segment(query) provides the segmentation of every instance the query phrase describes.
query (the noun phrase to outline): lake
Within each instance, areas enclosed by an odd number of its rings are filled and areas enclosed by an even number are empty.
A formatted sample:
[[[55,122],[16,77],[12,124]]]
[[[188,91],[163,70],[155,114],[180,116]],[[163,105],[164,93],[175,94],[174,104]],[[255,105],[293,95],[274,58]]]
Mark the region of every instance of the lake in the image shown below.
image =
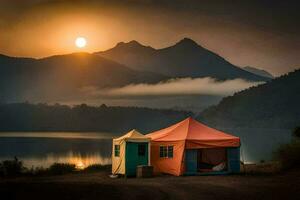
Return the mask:
[[[112,144],[111,146],[112,134],[106,133],[94,133],[62,132],[17,132],[19,133],[11,132],[2,132],[0,135],[0,160],[12,159],[14,156],[23,161],[26,167],[47,167],[55,162],[70,163],[75,164],[77,168],[83,168],[92,164],[111,164],[111,152]]]
[[[92,164],[110,164],[111,162],[112,136],[117,137],[121,134],[116,134],[95,132],[91,133],[85,132],[82,133],[78,132],[0,132],[0,160],[13,159],[16,155],[18,159],[23,161],[26,167],[47,167],[55,162],[70,163],[75,164],[77,168],[83,168]],[[282,144],[290,142],[291,138],[290,130],[272,129],[227,129],[226,131],[240,137],[242,142],[241,151],[241,160],[249,163],[258,162],[262,160],[271,160],[274,151]]]

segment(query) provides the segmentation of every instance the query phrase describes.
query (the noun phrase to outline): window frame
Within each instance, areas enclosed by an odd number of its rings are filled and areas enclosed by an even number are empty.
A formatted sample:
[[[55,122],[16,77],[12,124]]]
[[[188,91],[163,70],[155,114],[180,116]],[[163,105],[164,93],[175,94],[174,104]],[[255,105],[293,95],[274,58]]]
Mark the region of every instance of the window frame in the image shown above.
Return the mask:
[[[114,156],[116,157],[120,157],[120,145],[114,145]],[[117,147],[118,147],[118,148],[117,149]]]
[[[174,146],[172,145],[160,145],[159,148],[159,157],[162,158],[173,158],[174,156]]]
[[[174,154],[174,146],[172,145],[170,146],[168,146],[167,152],[168,158],[173,158]],[[171,150],[173,151],[170,151]]]

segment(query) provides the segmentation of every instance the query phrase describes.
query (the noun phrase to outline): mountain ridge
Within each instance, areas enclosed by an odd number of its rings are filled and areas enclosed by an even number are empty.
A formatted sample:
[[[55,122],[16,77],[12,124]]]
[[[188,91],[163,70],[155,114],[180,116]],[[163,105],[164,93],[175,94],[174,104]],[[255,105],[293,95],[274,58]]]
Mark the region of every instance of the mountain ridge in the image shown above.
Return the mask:
[[[16,101],[20,101],[30,99],[34,96],[38,96],[44,99],[53,95],[59,98],[75,94],[77,90],[82,87],[93,86],[100,88],[111,87],[119,87],[135,83],[156,83],[163,80],[168,79],[168,77],[152,72],[144,72],[132,70],[126,66],[96,55],[87,53],[70,53],[72,54],[56,55],[44,58],[37,59],[31,58],[20,58],[5,56],[0,56],[0,88],[2,92],[0,96],[0,100],[4,101],[12,99]]]
[[[190,77],[194,78],[199,77],[207,77],[207,76],[221,80],[240,78],[252,81],[267,81],[271,78],[261,76],[254,74],[232,64],[219,55],[201,46],[191,39],[189,38],[184,38],[175,44],[165,48],[157,49],[147,46],[145,46],[136,41],[131,41],[127,43],[119,43],[114,47],[105,51],[95,52],[96,55],[99,55],[123,64],[135,70],[156,72],[171,77]]]

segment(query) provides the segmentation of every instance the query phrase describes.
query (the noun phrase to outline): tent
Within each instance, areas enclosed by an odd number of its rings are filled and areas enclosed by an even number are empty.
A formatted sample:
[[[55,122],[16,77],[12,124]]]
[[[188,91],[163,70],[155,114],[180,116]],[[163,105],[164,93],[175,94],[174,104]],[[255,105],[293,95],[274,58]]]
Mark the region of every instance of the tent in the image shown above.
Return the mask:
[[[113,139],[112,152],[112,174],[122,174],[126,176],[136,176],[136,167],[139,165],[150,165],[150,147],[149,143],[151,139],[140,133],[136,130],[132,130],[123,136],[119,137],[120,138]]]
[[[175,175],[194,174],[213,174],[234,173],[240,171],[240,140],[239,138],[209,127],[191,118],[188,118],[180,122],[164,129],[145,135],[151,138],[151,164],[153,165],[155,173],[166,173]]]

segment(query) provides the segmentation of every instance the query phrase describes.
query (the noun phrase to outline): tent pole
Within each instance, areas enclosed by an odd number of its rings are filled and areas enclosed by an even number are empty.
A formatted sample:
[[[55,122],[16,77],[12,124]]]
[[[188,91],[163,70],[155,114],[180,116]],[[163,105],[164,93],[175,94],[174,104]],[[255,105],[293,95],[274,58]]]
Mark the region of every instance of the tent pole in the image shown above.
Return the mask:
[[[243,172],[246,173],[245,162],[244,154],[243,151],[243,147],[241,143],[240,147],[242,156],[242,161],[243,165],[242,163],[243,167]]]
[[[151,166],[151,156],[150,158],[151,154],[150,152],[151,150],[151,141],[149,141],[148,144],[148,166]]]

